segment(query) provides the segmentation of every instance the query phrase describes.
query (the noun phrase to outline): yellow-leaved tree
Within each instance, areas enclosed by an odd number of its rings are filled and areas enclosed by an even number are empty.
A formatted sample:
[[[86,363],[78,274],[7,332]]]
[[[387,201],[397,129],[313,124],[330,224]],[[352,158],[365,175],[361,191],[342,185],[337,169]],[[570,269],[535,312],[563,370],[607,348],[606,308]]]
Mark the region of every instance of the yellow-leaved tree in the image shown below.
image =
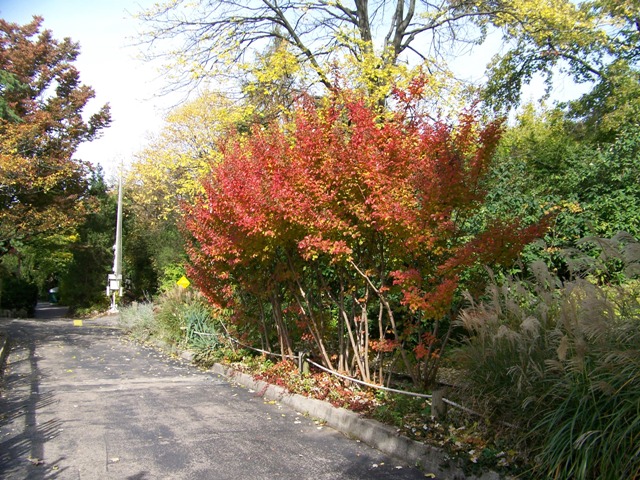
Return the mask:
[[[236,0],[212,3],[205,0],[170,0],[155,4],[137,15],[144,22],[142,42],[150,47],[145,51],[152,58],[164,58],[172,89],[216,81],[238,87],[247,77],[246,65],[260,63],[260,57],[269,41],[285,46],[309,75],[306,79],[307,87],[317,87],[321,95],[338,87],[332,74],[336,62],[351,62],[374,97],[385,93],[396,68],[420,66],[431,74],[446,69],[451,61],[485,41],[488,33],[502,34],[503,42],[496,56],[487,68],[472,61],[469,66],[477,79],[485,72],[488,83],[485,99],[496,108],[511,108],[519,103],[522,87],[539,74],[551,78],[561,70],[577,81],[600,82],[608,77],[611,66],[622,62],[636,72],[639,58],[640,20],[637,0],[444,0],[440,2],[421,2],[417,0],[398,0],[379,2],[367,0],[311,0],[301,3],[294,0],[245,2]]]
[[[219,154],[217,142],[221,135],[243,123],[250,116],[252,109],[240,106],[235,102],[213,93],[205,93],[171,111],[166,117],[163,129],[143,150],[138,153],[128,172],[129,195],[133,202],[137,215],[144,217],[150,226],[169,220],[175,220],[179,214],[181,202],[190,202],[201,189],[199,179],[209,171],[212,162]]]
[[[252,110],[218,94],[205,92],[196,98],[176,108],[166,116],[163,129],[144,149],[137,154],[126,175],[125,260],[136,274],[132,279],[133,289],[153,292],[157,288],[169,289],[184,272],[182,267],[184,258],[183,244],[179,229],[181,218],[181,206],[185,203],[189,204],[201,190],[200,178],[208,172],[219,156],[218,141],[227,131],[243,125],[252,114]]]

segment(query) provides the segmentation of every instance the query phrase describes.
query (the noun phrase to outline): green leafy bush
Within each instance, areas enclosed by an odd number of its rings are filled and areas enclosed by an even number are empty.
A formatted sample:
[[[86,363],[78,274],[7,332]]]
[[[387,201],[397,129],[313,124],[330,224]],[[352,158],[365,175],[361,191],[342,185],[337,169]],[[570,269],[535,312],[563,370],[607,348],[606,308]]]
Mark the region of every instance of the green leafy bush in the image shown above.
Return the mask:
[[[186,270],[184,264],[180,263],[172,263],[167,265],[163,269],[162,274],[159,280],[159,290],[162,292],[166,292],[170,291],[176,287],[176,283],[182,276],[186,275]]]
[[[28,316],[33,316],[38,298],[38,289],[36,285],[26,280],[13,276],[10,276],[0,279],[1,290],[0,301],[0,308],[17,312],[22,311]]]
[[[431,416],[431,407],[429,402],[422,398],[405,395],[383,392],[385,391],[378,391],[375,396],[379,403],[373,414],[373,417],[385,423],[400,427],[408,423],[413,424],[420,423],[423,419]]]
[[[640,237],[640,127],[637,120],[615,129],[615,134],[605,141],[585,138],[583,134],[594,134],[594,128],[584,132],[578,123],[568,122],[564,109],[536,111],[532,105],[527,105],[519,115],[517,124],[507,130],[502,138],[487,184],[488,194],[487,211],[506,219],[516,214],[526,222],[534,222],[546,212],[553,214],[554,219],[544,237],[544,242],[537,242],[526,247],[524,251],[525,262],[542,259],[562,275],[565,265],[560,250],[575,246],[578,239],[591,235],[611,238],[619,231],[625,231],[636,237]]]
[[[472,305],[461,313],[460,322],[470,334],[458,352],[459,365],[466,373],[465,382],[468,396],[487,417],[516,424],[519,428],[511,433],[520,440],[521,448],[530,452],[537,478],[580,479],[640,478],[640,403],[640,281],[630,280],[618,285],[599,285],[593,277],[575,276],[563,282],[540,261],[531,266],[535,276],[529,280],[508,279],[502,285],[492,284],[485,302]],[[612,241],[599,241],[602,261],[569,259],[569,265],[584,267],[589,264],[591,271],[599,271],[616,256],[626,273],[634,273],[640,258],[639,243],[629,236],[620,235]]]

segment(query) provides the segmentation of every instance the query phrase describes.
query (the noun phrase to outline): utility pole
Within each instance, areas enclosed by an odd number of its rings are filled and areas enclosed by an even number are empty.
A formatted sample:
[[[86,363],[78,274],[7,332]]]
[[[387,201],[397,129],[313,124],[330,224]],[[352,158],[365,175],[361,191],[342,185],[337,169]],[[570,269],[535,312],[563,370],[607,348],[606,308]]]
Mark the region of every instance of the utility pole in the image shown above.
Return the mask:
[[[109,311],[112,313],[118,313],[117,301],[117,297],[122,295],[123,291],[122,280],[122,213],[123,193],[122,170],[122,165],[119,176],[118,193],[118,202],[116,228],[116,238],[114,247],[114,256],[113,273],[108,275],[107,296],[111,296],[111,307]]]

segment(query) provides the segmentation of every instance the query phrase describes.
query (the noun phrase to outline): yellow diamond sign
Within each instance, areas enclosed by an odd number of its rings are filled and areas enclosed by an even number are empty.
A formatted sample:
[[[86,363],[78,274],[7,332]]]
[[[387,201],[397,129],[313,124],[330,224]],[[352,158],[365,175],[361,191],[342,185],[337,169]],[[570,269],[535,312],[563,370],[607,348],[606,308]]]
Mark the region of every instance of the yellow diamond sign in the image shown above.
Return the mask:
[[[184,276],[183,276],[175,283],[178,283],[176,284],[184,289],[185,289],[190,285],[190,281]]]

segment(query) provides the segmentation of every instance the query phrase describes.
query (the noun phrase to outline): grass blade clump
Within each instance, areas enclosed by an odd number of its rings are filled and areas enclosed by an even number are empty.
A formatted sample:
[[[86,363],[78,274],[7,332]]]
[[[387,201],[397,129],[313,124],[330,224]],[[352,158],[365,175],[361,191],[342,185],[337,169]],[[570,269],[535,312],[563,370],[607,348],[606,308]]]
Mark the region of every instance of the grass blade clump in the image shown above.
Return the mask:
[[[469,298],[470,306],[460,315],[459,323],[470,333],[458,352],[459,365],[465,372],[466,393],[489,418],[505,420],[520,427],[510,433],[518,442],[519,447],[529,454],[536,478],[573,479],[605,479],[640,478],[640,281],[625,276],[620,284],[599,284],[595,276],[583,275],[561,280],[541,263],[531,265],[532,277],[527,280],[511,278],[500,284],[492,285],[484,302],[475,303]],[[638,259],[629,252],[638,252],[637,242],[627,236],[606,244],[606,262],[626,269]],[[607,278],[602,262],[593,261],[590,266],[598,268],[598,279]]]
[[[188,306],[183,313],[186,325],[186,342],[188,346],[198,351],[218,348],[221,344],[219,336],[216,330],[210,309],[202,303],[194,303]]]
[[[128,334],[140,341],[145,341],[154,335],[156,328],[156,323],[153,303],[149,302],[147,303],[135,303],[120,309],[119,326]]]

